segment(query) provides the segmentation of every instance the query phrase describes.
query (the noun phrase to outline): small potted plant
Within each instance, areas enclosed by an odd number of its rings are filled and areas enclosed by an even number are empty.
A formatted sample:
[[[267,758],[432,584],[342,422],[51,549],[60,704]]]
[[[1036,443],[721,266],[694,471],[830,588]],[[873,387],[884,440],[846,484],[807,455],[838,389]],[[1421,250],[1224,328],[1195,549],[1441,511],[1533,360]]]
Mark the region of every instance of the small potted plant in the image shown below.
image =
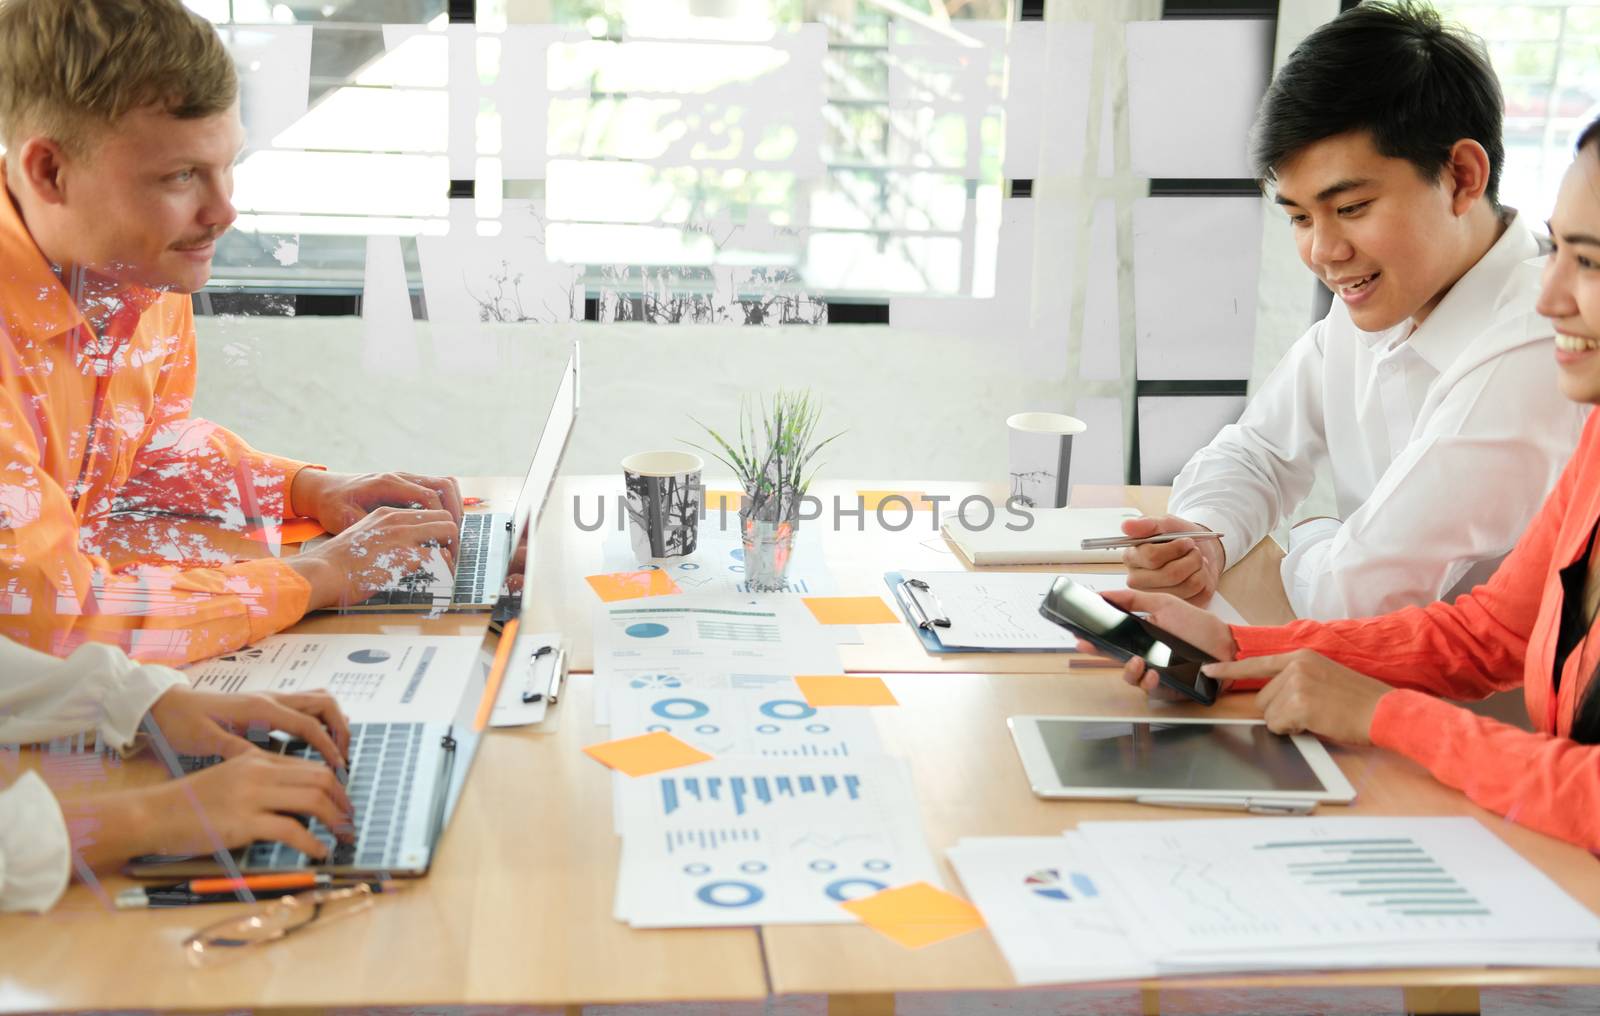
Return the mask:
[[[722,451],[696,445],[732,470],[744,491],[740,514],[746,578],[752,591],[778,591],[785,588],[785,576],[797,526],[800,506],[815,472],[807,469],[818,452],[842,434],[816,440],[816,429],[822,409],[809,391],[793,392],[778,391],[770,406],[762,401],[758,417],[748,398],[741,400],[738,440],[736,445],[705,424],[695,419]]]

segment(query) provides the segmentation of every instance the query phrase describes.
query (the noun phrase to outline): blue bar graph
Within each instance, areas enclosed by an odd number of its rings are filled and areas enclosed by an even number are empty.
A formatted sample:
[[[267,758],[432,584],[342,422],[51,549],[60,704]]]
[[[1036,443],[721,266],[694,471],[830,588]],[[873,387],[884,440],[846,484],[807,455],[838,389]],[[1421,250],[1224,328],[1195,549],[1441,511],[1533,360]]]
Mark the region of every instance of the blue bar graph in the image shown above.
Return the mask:
[[[693,777],[664,776],[660,778],[660,800],[663,815],[668,816],[699,806],[731,807],[732,817],[743,818],[758,804],[769,806],[782,803],[785,798],[796,800],[805,796],[833,798],[842,788],[850,801],[860,800],[862,787],[859,775],[845,773],[770,777],[740,775]],[[1317,876],[1320,872],[1300,872],[1299,874]]]

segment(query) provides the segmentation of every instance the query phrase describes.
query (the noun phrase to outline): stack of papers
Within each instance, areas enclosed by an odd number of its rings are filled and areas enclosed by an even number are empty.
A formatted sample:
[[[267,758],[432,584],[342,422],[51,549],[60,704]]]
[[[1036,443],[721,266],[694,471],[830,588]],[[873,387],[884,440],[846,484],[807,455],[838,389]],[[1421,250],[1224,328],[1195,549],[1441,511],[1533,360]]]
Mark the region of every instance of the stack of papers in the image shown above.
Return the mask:
[[[696,690],[727,688],[758,688],[791,684],[795,675],[842,673],[835,641],[796,597],[772,597],[759,600],[746,596],[704,594],[653,598],[597,606],[594,633],[596,722],[607,724],[613,691]]]
[[[1060,838],[962,840],[949,854],[973,902],[981,909],[1020,984],[1112,980],[1158,974],[1389,967],[1512,965],[1600,967],[1600,921],[1474,819],[1387,817],[1241,819],[1168,822],[1088,823]]]
[[[599,606],[595,618],[597,720],[617,739],[668,734],[714,759],[640,777],[613,776],[615,820],[623,844],[614,914],[637,927],[686,927],[794,923],[854,923],[857,919],[840,904],[912,882],[939,883],[937,864],[926,846],[913,786],[902,762],[885,756],[870,708],[810,705],[794,678],[841,673],[836,645],[800,599],[686,595]]]
[[[617,810],[623,846],[614,914],[636,927],[693,927],[791,923],[856,923],[840,904],[913,882],[939,883],[937,866],[926,845],[911,779],[900,761],[881,756],[795,760],[732,756],[639,779],[616,778]]]

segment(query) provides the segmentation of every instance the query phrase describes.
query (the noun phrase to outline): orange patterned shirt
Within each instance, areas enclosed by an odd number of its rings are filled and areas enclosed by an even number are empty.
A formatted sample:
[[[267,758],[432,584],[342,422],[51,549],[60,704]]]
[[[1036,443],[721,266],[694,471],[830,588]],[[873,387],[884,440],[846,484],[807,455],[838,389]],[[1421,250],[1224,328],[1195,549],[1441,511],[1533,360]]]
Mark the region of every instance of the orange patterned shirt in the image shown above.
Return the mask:
[[[190,297],[137,289],[123,291],[97,334],[35,243],[4,187],[0,189],[0,635],[61,657],[85,641],[113,642],[138,659],[178,665],[239,647],[298,621],[308,605],[310,585],[276,557],[240,562],[219,553],[205,533],[276,526],[289,509],[290,484],[304,464],[260,453],[223,427],[189,416],[196,377],[196,342]]]

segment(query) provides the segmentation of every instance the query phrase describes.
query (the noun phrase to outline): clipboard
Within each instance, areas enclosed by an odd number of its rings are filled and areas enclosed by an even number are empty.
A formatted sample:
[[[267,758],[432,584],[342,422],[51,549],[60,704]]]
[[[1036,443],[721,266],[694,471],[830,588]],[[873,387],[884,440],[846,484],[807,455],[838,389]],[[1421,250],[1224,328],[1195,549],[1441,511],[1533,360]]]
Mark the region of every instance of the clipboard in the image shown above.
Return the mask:
[[[884,577],[894,599],[908,625],[929,654],[946,655],[977,653],[1053,653],[1066,654],[1081,653],[1082,649],[1044,649],[1033,647],[999,648],[947,647],[939,640],[938,632],[949,625],[937,597],[937,590],[924,586],[913,591],[909,582],[900,571],[886,572]]]

